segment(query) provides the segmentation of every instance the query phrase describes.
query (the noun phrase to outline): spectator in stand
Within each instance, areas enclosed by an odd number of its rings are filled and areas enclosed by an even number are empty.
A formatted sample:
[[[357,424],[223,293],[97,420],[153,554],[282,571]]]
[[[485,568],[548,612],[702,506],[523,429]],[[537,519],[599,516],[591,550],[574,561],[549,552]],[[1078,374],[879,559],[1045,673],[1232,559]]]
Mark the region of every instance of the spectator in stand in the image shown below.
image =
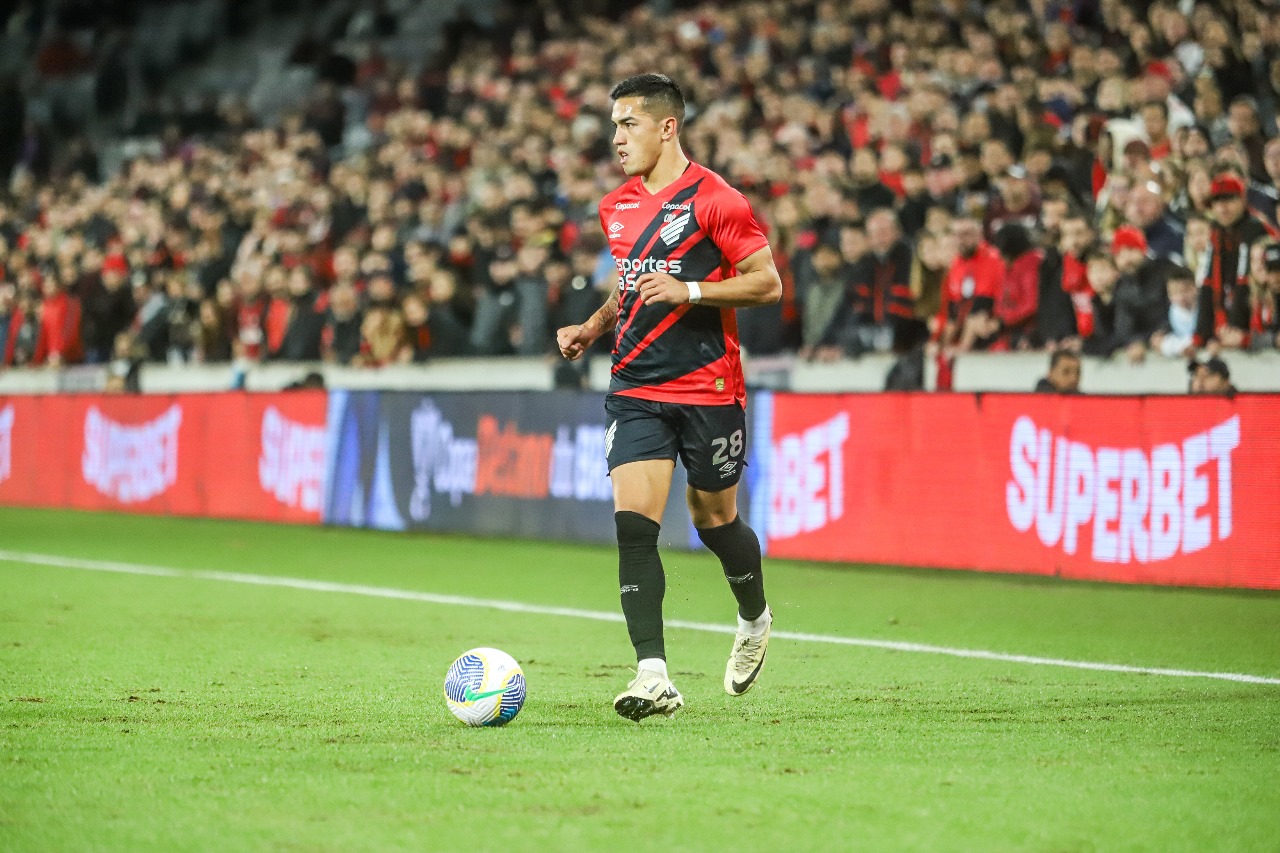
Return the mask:
[[[1149,257],[1145,237],[1141,231],[1131,225],[1118,228],[1113,236],[1112,251],[1120,278],[1116,283],[1115,304],[1114,349],[1123,348],[1129,361],[1137,363],[1144,357],[1147,343],[1153,334],[1161,328],[1168,314],[1166,279],[1173,265]]]
[[[268,353],[265,327],[270,300],[264,289],[264,282],[259,270],[247,266],[240,271],[238,278],[237,297],[234,310],[233,351],[234,357],[256,362],[264,358]]]
[[[457,277],[451,270],[440,270],[432,276],[427,293],[428,324],[431,334],[431,354],[436,357],[453,357],[471,354],[468,325],[464,318]]]
[[[850,272],[837,245],[823,241],[812,249],[810,265],[811,276],[801,295],[802,312],[801,357],[830,362],[842,357],[843,349],[839,342],[841,331],[840,322],[851,312],[851,293],[848,285]]]
[[[371,283],[370,298],[361,326],[361,337],[360,352],[355,362],[364,366],[380,367],[410,361],[413,356],[413,349],[409,339],[404,317],[394,297],[394,287],[389,276],[380,276]]]
[[[1211,243],[1213,223],[1209,217],[1199,214],[1193,214],[1186,220],[1184,243],[1182,252],[1184,265],[1195,273],[1197,286],[1203,285],[1210,271],[1212,258]]]
[[[549,284],[544,271],[550,259],[550,252],[547,246],[529,242],[520,248],[516,254],[517,275],[515,279],[518,307],[517,321],[512,333],[517,354],[529,356],[546,354],[550,324],[549,301]]]
[[[1191,360],[1187,367],[1190,375],[1190,394],[1232,396],[1237,392],[1230,380],[1230,370],[1225,361],[1215,356],[1202,361]]]
[[[1137,183],[1129,193],[1125,211],[1128,224],[1140,230],[1143,234],[1150,254],[1157,259],[1181,262],[1185,235],[1183,226],[1174,217],[1167,215],[1161,186],[1154,179]]]
[[[1034,391],[1038,393],[1078,394],[1082,370],[1082,360],[1076,352],[1060,348],[1052,353],[1048,372],[1046,376],[1038,381]]]
[[[872,211],[881,208],[895,209],[897,200],[895,192],[883,183],[877,157],[875,151],[869,148],[860,148],[853,153],[850,173],[851,183],[851,199],[856,203],[858,212],[864,217]]]
[[[76,364],[83,360],[83,344],[81,338],[81,308],[79,300],[69,293],[57,274],[49,274],[43,281],[43,296],[39,312],[39,332],[31,362],[36,365],[46,364],[52,367]]]
[[[1196,336],[1197,346],[1210,345],[1228,348],[1240,348],[1248,345],[1248,332],[1252,312],[1248,282],[1249,245],[1273,236],[1264,222],[1249,213],[1246,207],[1244,179],[1235,173],[1225,172],[1214,178],[1211,193],[1211,205],[1215,224],[1211,231],[1209,269],[1201,285]]]
[[[287,282],[288,295],[287,300],[288,311],[283,339],[278,350],[272,354],[274,358],[287,361],[315,361],[321,358],[321,340],[325,319],[317,309],[317,296],[313,282],[313,275],[309,267],[301,265],[289,270]]]
[[[92,278],[82,290],[82,301],[86,362],[92,364],[103,363],[113,356],[116,336],[128,329],[137,310],[133,300],[132,290],[128,285],[128,266],[123,254],[111,253],[103,260],[100,275]]]
[[[1270,225],[1280,227],[1280,137],[1274,137],[1265,144],[1263,158],[1267,180],[1258,184],[1255,192],[1249,192],[1249,200],[1258,213],[1268,221]]]
[[[224,315],[216,300],[206,298],[199,304],[197,326],[195,334],[193,361],[197,363],[208,364],[230,361],[232,348],[231,339]]]
[[[143,352],[146,360],[161,362],[167,359],[167,332],[168,328],[167,301],[167,282],[170,274],[166,271],[158,269],[145,276],[140,276],[134,281],[133,298],[140,308],[130,328],[136,346]]]
[[[1233,140],[1242,146],[1247,156],[1247,178],[1254,181],[1265,182],[1268,177],[1265,167],[1264,149],[1266,140],[1263,135],[1258,102],[1252,95],[1240,95],[1233,100],[1228,109],[1227,124]]]
[[[964,214],[952,221],[951,237],[955,243],[956,253],[943,284],[941,305],[938,318],[940,333],[937,339],[944,354],[984,349],[991,343],[990,326],[995,304],[1004,280],[1005,266],[997,250],[982,239],[982,224],[975,215]]]
[[[498,248],[488,265],[470,341],[471,348],[478,354],[489,355],[504,355],[514,353],[513,338],[517,333],[519,310],[519,292],[515,285],[520,269],[514,252],[504,244]]]
[[[1140,114],[1151,159],[1157,162],[1164,160],[1172,154],[1172,142],[1169,135],[1169,119],[1167,102],[1157,100],[1146,103],[1140,110]]]
[[[1280,245],[1271,242],[1264,250],[1262,283],[1255,290],[1253,297],[1254,310],[1251,325],[1251,345],[1255,350],[1270,349],[1280,349]]]
[[[1153,351],[1169,358],[1190,358],[1196,353],[1195,331],[1197,308],[1197,288],[1194,274],[1189,270],[1179,267],[1172,271],[1167,280],[1167,295],[1169,306],[1165,323],[1151,338],[1150,346]]]
[[[329,290],[329,303],[321,338],[321,356],[323,360],[341,365],[351,365],[360,354],[362,341],[361,326],[363,320],[356,291],[350,284],[336,284]]]
[[[896,216],[890,208],[878,208],[866,218],[867,251],[848,270],[848,296],[840,301],[840,313],[833,322],[834,339],[828,332],[822,343],[841,347],[847,355],[855,357],[867,352],[902,352],[913,348],[921,337],[915,317],[909,282],[912,258],[911,248],[901,238]]]
[[[941,289],[952,259],[948,254],[948,239],[945,233],[926,230],[921,233],[918,240],[909,283],[917,329],[922,329],[925,334],[924,341],[931,339],[938,334],[938,317],[941,305]]]
[[[1040,213],[1040,200],[1037,192],[1030,182],[1026,168],[1013,164],[995,179],[1000,192],[987,209],[986,233],[991,240],[1003,226],[1010,224],[1019,224],[1030,230],[1037,226]]]
[[[32,364],[40,331],[40,317],[37,298],[33,292],[18,289],[13,313],[10,318],[8,339],[3,356],[3,364],[10,366],[22,367]]]
[[[6,366],[5,353],[8,347],[11,326],[15,324],[15,317],[16,289],[13,285],[0,282],[0,367]]]
[[[107,364],[107,375],[105,383],[105,390],[110,393],[138,393],[140,389],[140,379],[141,367],[145,359],[145,351],[138,343],[131,332],[126,331],[119,334],[113,344],[112,357]]]
[[[997,335],[993,350],[1025,350],[1033,348],[1036,342],[1036,328],[1041,272],[1045,252],[1036,247],[1028,228],[1017,222],[1011,222],[1000,227],[993,241],[1005,264],[1005,271],[999,294],[995,300],[994,313],[986,336]]]
[[[579,236],[569,256],[568,280],[559,290],[552,327],[557,328],[574,323],[574,318],[589,316],[604,302],[615,283],[611,275],[600,276],[597,272],[600,260],[606,248],[602,235],[589,233]],[[595,350],[599,352],[611,345],[606,341],[598,341]],[[609,270],[616,270],[609,255]]]
[[[1037,339],[1052,347],[1066,339],[1076,337],[1082,340],[1089,337],[1093,330],[1093,289],[1086,271],[1087,258],[1093,250],[1094,234],[1087,217],[1080,210],[1074,210],[1063,219],[1057,244],[1047,249],[1041,267],[1037,313]]]
[[[188,281],[185,276],[175,273],[167,281],[166,323],[167,327],[165,334],[168,364],[180,365],[193,361],[195,345],[195,329],[198,324],[198,309],[201,291],[198,281]]]
[[[405,322],[405,335],[411,351],[410,361],[421,364],[429,359],[433,342],[429,324],[428,308],[424,299],[415,292],[404,296],[401,304]]]
[[[1084,294],[1078,293],[1073,299],[1073,317],[1077,333],[1060,341],[1061,347],[1090,355],[1109,357],[1118,346],[1116,338],[1116,313],[1115,294],[1120,275],[1113,254],[1097,249],[1089,255],[1086,261],[1086,271],[1088,283],[1087,309],[1082,304]]]

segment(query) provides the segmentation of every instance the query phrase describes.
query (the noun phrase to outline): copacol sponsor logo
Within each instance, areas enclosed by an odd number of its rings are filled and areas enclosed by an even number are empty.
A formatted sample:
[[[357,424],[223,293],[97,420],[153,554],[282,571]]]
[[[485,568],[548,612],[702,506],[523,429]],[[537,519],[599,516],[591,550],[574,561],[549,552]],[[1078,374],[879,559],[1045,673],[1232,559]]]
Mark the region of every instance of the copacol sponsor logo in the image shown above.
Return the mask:
[[[12,435],[15,418],[15,407],[11,404],[0,409],[0,484],[11,477],[12,465]]]
[[[319,510],[324,472],[324,454],[325,432],[323,427],[308,425],[288,419],[274,406],[270,406],[264,411],[261,429],[261,450],[258,467],[259,479],[262,488],[286,506],[311,512]]]
[[[780,539],[816,531],[843,517],[845,511],[844,492],[844,448],[849,435],[849,416],[842,412],[799,433],[785,435],[774,441],[772,466],[774,491],[769,529],[770,537]]]
[[[1040,428],[1025,415],[1014,422],[1010,446],[1011,479],[1005,488],[1008,517],[1014,528],[1023,533],[1034,528],[1042,543],[1073,556],[1079,548],[1082,530],[1091,532],[1093,560],[1106,563],[1157,562],[1181,553],[1190,555],[1232,534],[1232,452],[1239,447],[1241,438],[1239,415],[1177,443],[1160,444],[1148,450],[1141,447],[1093,447]],[[1210,506],[1210,476],[1217,478],[1217,506]]]
[[[142,502],[161,494],[176,482],[178,473],[179,429],[182,419],[182,406],[175,404],[156,418],[140,425],[126,425],[110,420],[95,406],[87,411],[84,426],[84,452],[82,458],[82,472],[85,481],[101,493],[122,503]]]

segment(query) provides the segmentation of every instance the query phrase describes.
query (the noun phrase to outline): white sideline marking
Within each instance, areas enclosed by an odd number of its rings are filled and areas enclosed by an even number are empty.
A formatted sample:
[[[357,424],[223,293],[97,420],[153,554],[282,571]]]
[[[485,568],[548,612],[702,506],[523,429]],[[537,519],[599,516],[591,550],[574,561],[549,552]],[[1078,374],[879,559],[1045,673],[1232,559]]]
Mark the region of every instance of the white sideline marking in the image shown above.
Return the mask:
[[[511,612],[568,617],[608,622],[624,622],[623,616],[619,613],[542,605],[298,578],[176,568],[0,550],[0,561],[74,569],[148,576],[218,581],[432,603],[436,604],[494,609]],[[772,637],[786,640],[864,647],[903,652],[931,654],[1013,663],[1132,674],[1213,679],[1246,683],[1280,685],[1280,678],[1238,673],[1197,671],[1050,658],[916,643],[783,631],[774,631]],[[680,620],[665,620],[668,627],[723,634],[735,634],[736,626]]]

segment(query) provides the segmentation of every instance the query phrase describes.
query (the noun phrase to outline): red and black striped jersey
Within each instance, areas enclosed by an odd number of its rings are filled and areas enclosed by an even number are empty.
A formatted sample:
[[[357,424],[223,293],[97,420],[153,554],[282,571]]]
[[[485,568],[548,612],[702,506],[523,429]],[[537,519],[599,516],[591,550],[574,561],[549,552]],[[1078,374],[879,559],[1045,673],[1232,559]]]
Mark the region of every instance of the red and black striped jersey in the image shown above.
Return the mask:
[[[657,194],[649,193],[638,176],[607,195],[600,204],[600,220],[619,271],[619,303],[610,392],[654,401],[706,405],[742,404],[746,399],[734,309],[696,305],[642,304],[634,282],[646,272],[665,272],[682,281],[718,281],[735,276],[735,264],[768,245],[767,240],[745,197],[712,171],[692,162],[679,178]]]

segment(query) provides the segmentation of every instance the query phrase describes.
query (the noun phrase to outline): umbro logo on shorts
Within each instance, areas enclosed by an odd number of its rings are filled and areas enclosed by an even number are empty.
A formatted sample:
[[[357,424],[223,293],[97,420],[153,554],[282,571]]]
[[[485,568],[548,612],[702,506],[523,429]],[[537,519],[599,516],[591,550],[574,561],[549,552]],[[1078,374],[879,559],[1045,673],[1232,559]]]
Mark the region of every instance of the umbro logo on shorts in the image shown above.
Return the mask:
[[[617,427],[617,421],[615,420],[609,426],[605,434],[605,453],[606,459],[611,453]]]
[[[719,467],[721,474],[721,478],[729,476],[735,471],[737,465],[737,461],[730,461]]]

